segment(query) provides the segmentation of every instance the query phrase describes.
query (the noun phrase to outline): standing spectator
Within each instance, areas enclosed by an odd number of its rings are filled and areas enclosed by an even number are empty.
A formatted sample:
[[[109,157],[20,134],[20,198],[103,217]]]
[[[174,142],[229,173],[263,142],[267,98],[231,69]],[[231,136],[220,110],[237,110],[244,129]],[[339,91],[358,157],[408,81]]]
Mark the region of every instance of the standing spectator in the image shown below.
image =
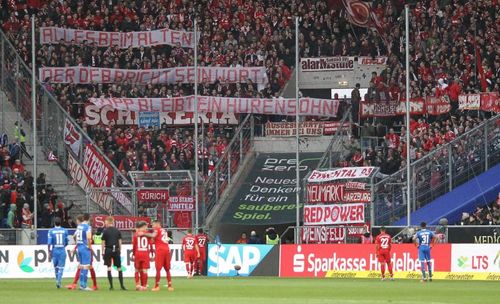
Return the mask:
[[[54,216],[60,218],[62,222],[62,227],[67,228],[68,228],[68,214],[70,209],[73,208],[73,202],[69,207],[65,207],[65,206],[63,202],[58,202],[56,207],[55,214]]]
[[[352,118],[354,122],[359,124],[359,105],[361,100],[360,87],[360,83],[356,83],[355,88],[352,90],[351,95],[351,108]]]
[[[29,204],[25,203],[23,206],[22,213],[22,218],[21,227],[24,229],[29,229],[32,227],[33,221],[33,214],[30,210],[30,208]]]
[[[248,244],[262,244],[262,242],[260,238],[257,234],[256,231],[251,231],[250,237],[247,243]]]
[[[236,244],[246,244],[248,243],[247,234],[244,232],[243,232],[240,237],[236,242]]]
[[[32,156],[27,152],[27,149],[25,144],[26,140],[26,135],[24,130],[23,130],[21,125],[20,125],[17,120],[14,124],[15,125],[14,130],[14,135],[17,143],[18,142],[21,146],[20,159],[24,153],[30,160],[32,160]]]
[[[280,238],[276,231],[274,227],[270,227],[266,229],[266,234],[265,236],[267,245],[276,245],[280,243]]]
[[[46,203],[43,205],[43,209],[41,213],[41,223],[43,228],[51,228],[52,226],[52,222],[54,217],[54,213],[52,209],[48,203]]]
[[[15,204],[11,204],[10,207],[7,218],[7,227],[13,229],[13,228],[17,228],[17,219],[16,215],[17,207]]]

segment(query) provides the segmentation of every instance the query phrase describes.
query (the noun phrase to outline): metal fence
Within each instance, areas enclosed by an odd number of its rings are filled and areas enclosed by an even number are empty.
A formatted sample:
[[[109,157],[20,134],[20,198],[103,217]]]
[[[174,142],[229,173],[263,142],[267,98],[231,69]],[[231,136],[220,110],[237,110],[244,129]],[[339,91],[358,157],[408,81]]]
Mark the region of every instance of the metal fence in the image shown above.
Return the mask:
[[[38,131],[37,129],[38,145],[42,146],[42,150],[45,154],[50,151],[57,157],[57,161],[60,167],[69,175],[68,166],[69,151],[66,146],[63,139],[63,135],[66,122],[71,123],[74,127],[75,131],[82,140],[79,153],[74,156],[75,161],[81,166],[83,165],[83,154],[82,150],[85,144],[92,144],[97,151],[102,156],[112,169],[113,180],[112,184],[116,187],[128,187],[130,184],[127,179],[106,156],[80,126],[76,123],[47,89],[46,85],[38,79],[36,80],[37,88],[36,105],[37,121]],[[0,89],[7,95],[7,99],[12,102],[19,116],[31,125],[32,121],[31,80],[31,70],[19,56],[15,48],[11,43],[6,35],[0,30]],[[2,119],[2,123],[6,120]]]
[[[445,145],[436,149],[427,155],[411,164],[410,169],[411,176],[410,197],[411,210],[413,211],[431,202],[435,199],[487,170],[500,162],[500,115],[497,115]],[[375,210],[375,225],[387,225],[407,215],[406,188],[406,169],[402,169],[378,182],[375,186],[373,202]]]
[[[254,119],[252,115],[247,115],[240,124],[228,146],[220,158],[215,165],[214,170],[210,172],[203,185],[201,190],[201,194],[203,205],[203,212],[199,212],[203,219],[210,213],[216,204],[218,204],[225,190],[234,180],[234,176],[239,169],[247,155],[251,152],[253,143],[254,131]]]
[[[318,169],[323,168],[323,169],[332,168],[336,165],[337,162],[343,159],[347,156],[348,151],[344,149],[339,149],[338,147],[342,146],[347,135],[349,138],[352,133],[351,126],[352,128],[352,122],[351,107],[345,111],[345,112],[335,133],[331,140],[329,145],[323,155],[317,166]]]

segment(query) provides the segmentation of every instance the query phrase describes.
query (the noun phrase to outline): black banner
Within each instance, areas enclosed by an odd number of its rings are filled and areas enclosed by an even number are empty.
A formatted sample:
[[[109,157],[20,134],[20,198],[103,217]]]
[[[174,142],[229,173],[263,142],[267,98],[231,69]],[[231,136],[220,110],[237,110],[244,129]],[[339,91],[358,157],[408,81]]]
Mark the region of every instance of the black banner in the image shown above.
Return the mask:
[[[228,224],[251,225],[271,225],[291,223],[295,222],[296,214],[296,202],[295,198],[296,192],[296,162],[294,153],[275,153],[271,154],[262,154],[257,156],[254,166],[239,189],[235,197],[235,201],[230,204],[221,222]],[[306,175],[306,174],[315,168],[321,156],[321,153],[301,153],[300,158],[300,177],[301,181]]]
[[[448,239],[449,243],[474,243],[479,244],[500,243],[500,226],[448,226]]]

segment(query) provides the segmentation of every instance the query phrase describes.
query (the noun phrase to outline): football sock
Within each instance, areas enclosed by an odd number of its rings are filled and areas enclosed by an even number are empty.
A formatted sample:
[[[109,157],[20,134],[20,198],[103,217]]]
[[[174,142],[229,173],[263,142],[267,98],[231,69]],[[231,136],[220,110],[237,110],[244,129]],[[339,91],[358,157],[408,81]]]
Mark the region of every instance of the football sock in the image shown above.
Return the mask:
[[[198,272],[201,276],[203,274],[203,270],[204,264],[203,266],[204,262],[201,260],[199,260],[198,265]]]
[[[81,270],[82,269],[78,268],[74,278],[73,285],[77,285],[76,284],[78,281],[80,277],[80,274]]]
[[[190,274],[191,276],[192,268],[192,264],[190,263],[186,263],[186,270],[189,276]]]
[[[88,270],[89,269],[81,269],[80,274],[80,285],[82,288],[86,288],[87,286]]]
[[[167,283],[170,288],[172,285],[171,275],[170,270],[167,270],[166,273],[167,273],[166,278],[167,276]]]
[[[385,271],[386,267],[385,263],[381,263],[381,270],[382,278],[386,277],[385,276]]]
[[[61,281],[64,269],[63,267],[58,267],[58,270],[56,276],[57,281],[60,283]]]
[[[155,282],[155,288],[158,287],[159,283],[161,279],[161,269],[157,269],[156,271]]]
[[[110,270],[108,270],[107,273],[108,280],[111,288],[113,288],[113,281],[112,274]]]
[[[123,280],[123,275],[122,271],[120,271],[118,272],[119,278],[119,280],[121,287],[124,287]]]
[[[424,261],[421,262],[421,266],[422,276],[424,280],[426,278],[426,274]]]
[[[143,272],[141,272],[141,286],[146,287],[147,287],[148,275],[147,273]]]
[[[90,270],[91,277],[93,284],[94,287],[97,287],[96,274],[94,269],[92,267]]]
[[[388,265],[388,270],[392,278],[393,274],[392,262],[389,262]]]
[[[429,277],[432,277],[432,272],[431,261],[427,261],[427,270],[429,274]]]
[[[136,271],[135,274],[135,280],[136,286],[140,285],[140,283],[139,276],[140,278],[139,272]]]

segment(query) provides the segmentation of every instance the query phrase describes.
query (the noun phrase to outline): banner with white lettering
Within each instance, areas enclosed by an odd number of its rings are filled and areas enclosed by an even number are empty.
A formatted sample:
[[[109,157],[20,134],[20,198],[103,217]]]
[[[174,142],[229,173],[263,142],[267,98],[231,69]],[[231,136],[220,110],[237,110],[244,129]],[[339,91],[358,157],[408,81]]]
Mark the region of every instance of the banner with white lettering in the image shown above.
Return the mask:
[[[484,93],[480,93],[481,103],[481,110],[489,112],[495,112],[499,113],[500,111],[500,103],[499,92],[488,92]]]
[[[140,189],[137,193],[137,199],[139,204],[146,203],[157,203],[166,204],[169,200],[169,191],[167,190],[153,189]]]
[[[364,183],[355,183],[349,182],[347,183],[336,183],[314,184],[307,184],[307,203],[310,204],[339,203],[355,203],[353,202],[366,203],[371,202],[371,192],[367,190],[354,189],[349,186],[352,184],[366,184]]]
[[[256,98],[223,97],[207,96],[198,96],[198,113],[205,113],[213,112],[224,113],[244,113],[263,114],[292,116],[296,115],[297,109],[296,99],[292,98],[276,98],[272,99]],[[126,110],[140,112],[194,112],[194,95],[172,98],[91,98],[90,102],[99,107],[111,106],[114,109]],[[308,98],[301,98],[299,101],[299,115],[336,117],[339,105],[339,101],[335,100]]]
[[[361,203],[354,203],[352,204],[343,204],[321,205],[308,205],[304,206],[304,225],[337,225],[342,224],[365,223],[365,204]]]
[[[180,111],[178,112],[170,112],[166,113],[162,112],[159,112],[160,118],[160,125],[164,124],[174,126],[181,126],[192,125],[195,123],[194,116],[194,112],[186,112]],[[232,113],[222,113],[209,112],[205,113],[198,113],[199,120],[199,124],[229,125],[237,125],[239,122],[236,114]]]
[[[94,126],[98,125],[101,126],[128,126],[137,125],[138,121],[138,114],[132,111],[116,109],[109,106],[99,107],[90,103],[89,105],[85,106],[85,122],[87,125]]]
[[[125,32],[111,32],[61,28],[55,27],[40,27],[40,44],[57,44],[62,43],[81,44],[86,41],[89,44],[93,44],[98,47],[111,47],[116,46],[121,49],[145,47],[150,47],[160,45],[170,45],[174,46],[178,45],[182,47],[191,48],[195,48],[194,32],[183,31],[167,29],[161,29],[149,31]],[[200,37],[200,33],[198,33],[198,38]]]
[[[82,138],[80,134],[76,129],[72,122],[68,119],[66,119],[65,122],[64,132],[63,135],[63,139],[65,143],[71,150],[76,156],[79,156],[81,144],[82,142]]]
[[[498,92],[483,92],[485,93],[473,94],[460,94],[458,102],[459,102],[459,110],[478,110],[480,109],[484,111],[491,112],[500,112],[500,101]]]
[[[288,137],[295,136],[296,132],[296,126],[295,122],[269,122],[265,124],[265,132],[266,136],[277,137]],[[299,122],[299,136],[322,136],[324,124],[321,122],[309,121]]]
[[[402,115],[406,114],[406,105],[405,101],[393,102],[394,101],[388,102],[373,102],[361,101],[360,104],[360,116],[364,118],[369,117],[386,117]],[[413,115],[420,115],[425,114],[425,100],[420,98],[416,99],[410,99],[410,113]]]
[[[112,182],[113,175],[113,171],[111,167],[107,162],[97,151],[91,144],[86,144],[84,151],[84,157],[83,168],[88,177],[90,182],[96,187],[100,188],[105,187],[110,187]]]
[[[432,115],[436,115],[434,116],[445,114],[450,112],[451,108],[449,97],[447,95],[440,97],[427,97],[425,101],[426,103],[426,110],[427,114]]]
[[[346,227],[340,226],[305,226],[300,228],[300,233],[303,244],[319,244],[342,243],[346,240]]]
[[[98,84],[126,82],[130,84],[142,85],[157,84],[189,84],[195,82],[195,67],[180,67],[160,69],[134,70],[81,66],[71,66],[69,67],[43,67],[39,68],[39,75],[40,79],[50,79],[50,83]],[[254,83],[264,85],[268,83],[268,80],[265,67],[198,67],[198,79],[199,83],[214,83],[217,81],[228,83],[244,83],[250,80]]]
[[[170,197],[169,197],[167,210],[173,212],[195,211],[195,201],[193,196],[172,196]]]
[[[314,170],[308,178],[308,182],[312,183],[332,181],[342,179],[352,179],[369,178],[375,171],[376,167],[345,167],[343,168],[338,168],[324,171]]]

